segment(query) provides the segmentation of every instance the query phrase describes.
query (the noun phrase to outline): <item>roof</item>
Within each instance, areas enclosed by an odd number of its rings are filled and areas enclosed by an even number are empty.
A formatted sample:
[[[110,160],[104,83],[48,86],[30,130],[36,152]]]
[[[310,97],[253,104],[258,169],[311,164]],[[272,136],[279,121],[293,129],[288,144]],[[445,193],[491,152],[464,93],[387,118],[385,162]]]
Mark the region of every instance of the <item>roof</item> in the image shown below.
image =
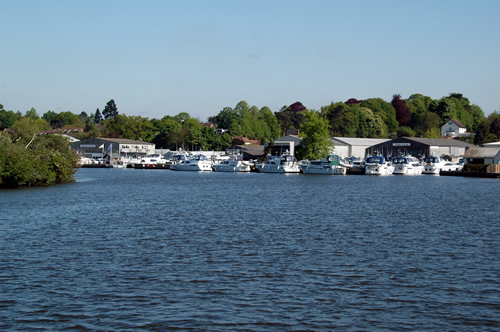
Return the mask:
[[[455,124],[460,128],[466,128],[466,126],[464,125],[459,121],[455,119],[450,119],[449,121],[453,122]]]
[[[371,146],[384,143],[391,140],[392,139],[387,139],[367,138],[363,138],[343,137],[333,137],[334,142],[339,142],[343,144],[335,144],[337,145],[341,145],[360,146]]]
[[[475,145],[458,140],[454,139],[446,139],[428,138],[406,137],[402,137],[405,139],[423,144],[431,146],[441,146],[462,147],[475,147]]]
[[[297,135],[287,135],[275,140],[274,143],[285,143],[292,142],[299,143],[303,140]]]
[[[104,141],[121,144],[133,144],[150,145],[154,145],[154,143],[152,143],[136,140],[127,139],[117,138],[95,138]]]
[[[495,158],[500,152],[500,148],[488,148],[472,147],[474,148],[469,148],[466,152],[464,156],[466,158],[480,158],[478,159],[487,158]]]
[[[500,141],[496,142],[487,143],[483,144],[483,147],[500,147]]]

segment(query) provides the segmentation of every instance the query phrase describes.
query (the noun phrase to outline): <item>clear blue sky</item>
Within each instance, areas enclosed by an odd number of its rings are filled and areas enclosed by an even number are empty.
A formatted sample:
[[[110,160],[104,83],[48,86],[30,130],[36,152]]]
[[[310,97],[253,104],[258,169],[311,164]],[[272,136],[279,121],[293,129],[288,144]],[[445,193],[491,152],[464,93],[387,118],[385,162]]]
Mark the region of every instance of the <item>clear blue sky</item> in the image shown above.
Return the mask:
[[[260,108],[267,106],[274,112],[297,101],[312,109],[352,98],[381,98],[389,102],[394,94],[401,94],[404,99],[417,92],[438,99],[453,92],[461,93],[488,114],[500,109],[500,0],[426,0],[422,1],[388,0],[303,0],[228,0],[178,1],[162,0],[0,0],[0,102],[6,110],[26,112],[33,106],[40,115],[49,110],[59,113],[65,111],[94,113],[97,108],[102,111],[108,101],[114,98],[120,114],[157,118],[186,112],[202,121],[243,100]]]

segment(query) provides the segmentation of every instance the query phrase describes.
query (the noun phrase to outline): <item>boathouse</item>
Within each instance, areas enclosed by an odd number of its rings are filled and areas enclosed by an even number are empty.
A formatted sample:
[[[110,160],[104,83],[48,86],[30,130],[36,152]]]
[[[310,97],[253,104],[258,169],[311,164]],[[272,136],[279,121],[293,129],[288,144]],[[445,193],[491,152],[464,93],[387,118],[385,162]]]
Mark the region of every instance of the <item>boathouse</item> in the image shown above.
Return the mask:
[[[464,156],[464,164],[500,164],[500,148],[488,148],[475,147],[468,149]]]
[[[420,158],[433,155],[438,156],[446,155],[455,156],[464,156],[464,155],[468,149],[474,147],[474,145],[461,141],[453,139],[418,138],[416,137],[400,137],[383,143],[372,146],[366,149],[366,154],[369,155],[379,154],[387,156],[397,156],[403,154],[408,154]]]
[[[362,138],[342,137],[333,137],[331,139],[334,145],[333,154],[336,154],[343,158],[350,157],[357,157],[363,159],[366,155],[366,149],[370,147],[379,144],[383,144],[391,139]]]
[[[84,140],[72,143],[72,148],[79,154],[88,158],[100,158],[106,155],[110,156],[111,159],[125,157],[134,157],[141,158],[147,155],[151,155],[155,153],[155,144],[146,142],[127,139],[113,138],[89,138]]]
[[[274,145],[271,152],[271,155],[281,155],[287,151],[289,152],[289,154],[294,156],[296,147],[301,143],[302,139],[297,135],[286,135],[274,141]],[[263,148],[265,148],[271,143],[266,143]]]

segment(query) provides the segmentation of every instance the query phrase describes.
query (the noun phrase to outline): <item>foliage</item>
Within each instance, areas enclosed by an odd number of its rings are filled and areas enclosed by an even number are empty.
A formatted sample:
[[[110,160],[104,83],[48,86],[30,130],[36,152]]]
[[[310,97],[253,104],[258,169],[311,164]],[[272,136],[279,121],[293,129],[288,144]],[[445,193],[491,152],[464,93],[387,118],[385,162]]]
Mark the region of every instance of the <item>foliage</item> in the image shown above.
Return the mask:
[[[2,130],[8,128],[12,128],[13,124],[21,118],[21,116],[12,111],[7,111],[3,109],[3,105],[0,104],[0,130]]]
[[[408,124],[410,121],[411,117],[411,113],[404,100],[401,99],[401,95],[398,94],[394,94],[391,103],[394,108],[396,112],[396,119],[398,122],[400,126],[404,126]]]
[[[305,120],[300,129],[300,137],[302,137],[302,141],[297,150],[296,154],[299,159],[320,159],[328,155],[331,151],[333,147],[333,143],[330,139],[328,122],[318,111],[310,110],[304,114]]]
[[[103,124],[107,126],[108,130],[116,134],[120,137],[135,140],[147,140],[148,135],[148,131],[152,128],[152,123],[146,118],[139,116],[129,116],[117,114],[114,118],[108,120],[104,120]]]
[[[305,120],[305,115],[306,109],[299,101],[289,106],[284,106],[279,112],[275,112],[276,117],[281,131],[280,133],[283,137],[289,129],[298,129],[303,124]]]
[[[67,139],[59,135],[53,135],[31,136],[33,126],[26,126],[26,132],[17,132],[13,135],[4,132],[0,134],[0,187],[32,186],[45,185],[72,181],[74,172],[74,168],[77,164],[78,159],[74,151],[70,148],[70,144]],[[32,121],[30,118],[23,118]]]
[[[106,105],[102,113],[104,119],[113,119],[117,117],[118,115],[118,109],[114,100],[112,98]]]

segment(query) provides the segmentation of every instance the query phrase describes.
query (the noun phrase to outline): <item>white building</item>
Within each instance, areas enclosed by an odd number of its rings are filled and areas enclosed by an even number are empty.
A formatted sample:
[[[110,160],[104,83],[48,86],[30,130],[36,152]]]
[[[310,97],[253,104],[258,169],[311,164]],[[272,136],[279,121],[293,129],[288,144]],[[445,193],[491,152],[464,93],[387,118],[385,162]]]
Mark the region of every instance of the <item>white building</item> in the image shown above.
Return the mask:
[[[105,138],[89,138],[72,144],[73,149],[79,153],[79,154],[88,158],[97,158],[104,155],[108,155],[112,158],[110,159],[124,157],[134,157],[141,158],[155,153],[155,144],[146,142],[127,139]]]
[[[332,140],[334,145],[333,154],[336,154],[343,158],[352,157],[365,158],[366,149],[372,146],[390,141],[390,139],[359,138],[345,137],[333,137]],[[378,151],[381,153],[383,151]]]
[[[441,136],[444,137],[454,138],[458,137],[467,136],[467,128],[459,121],[454,119],[450,119],[448,122],[441,127]]]

